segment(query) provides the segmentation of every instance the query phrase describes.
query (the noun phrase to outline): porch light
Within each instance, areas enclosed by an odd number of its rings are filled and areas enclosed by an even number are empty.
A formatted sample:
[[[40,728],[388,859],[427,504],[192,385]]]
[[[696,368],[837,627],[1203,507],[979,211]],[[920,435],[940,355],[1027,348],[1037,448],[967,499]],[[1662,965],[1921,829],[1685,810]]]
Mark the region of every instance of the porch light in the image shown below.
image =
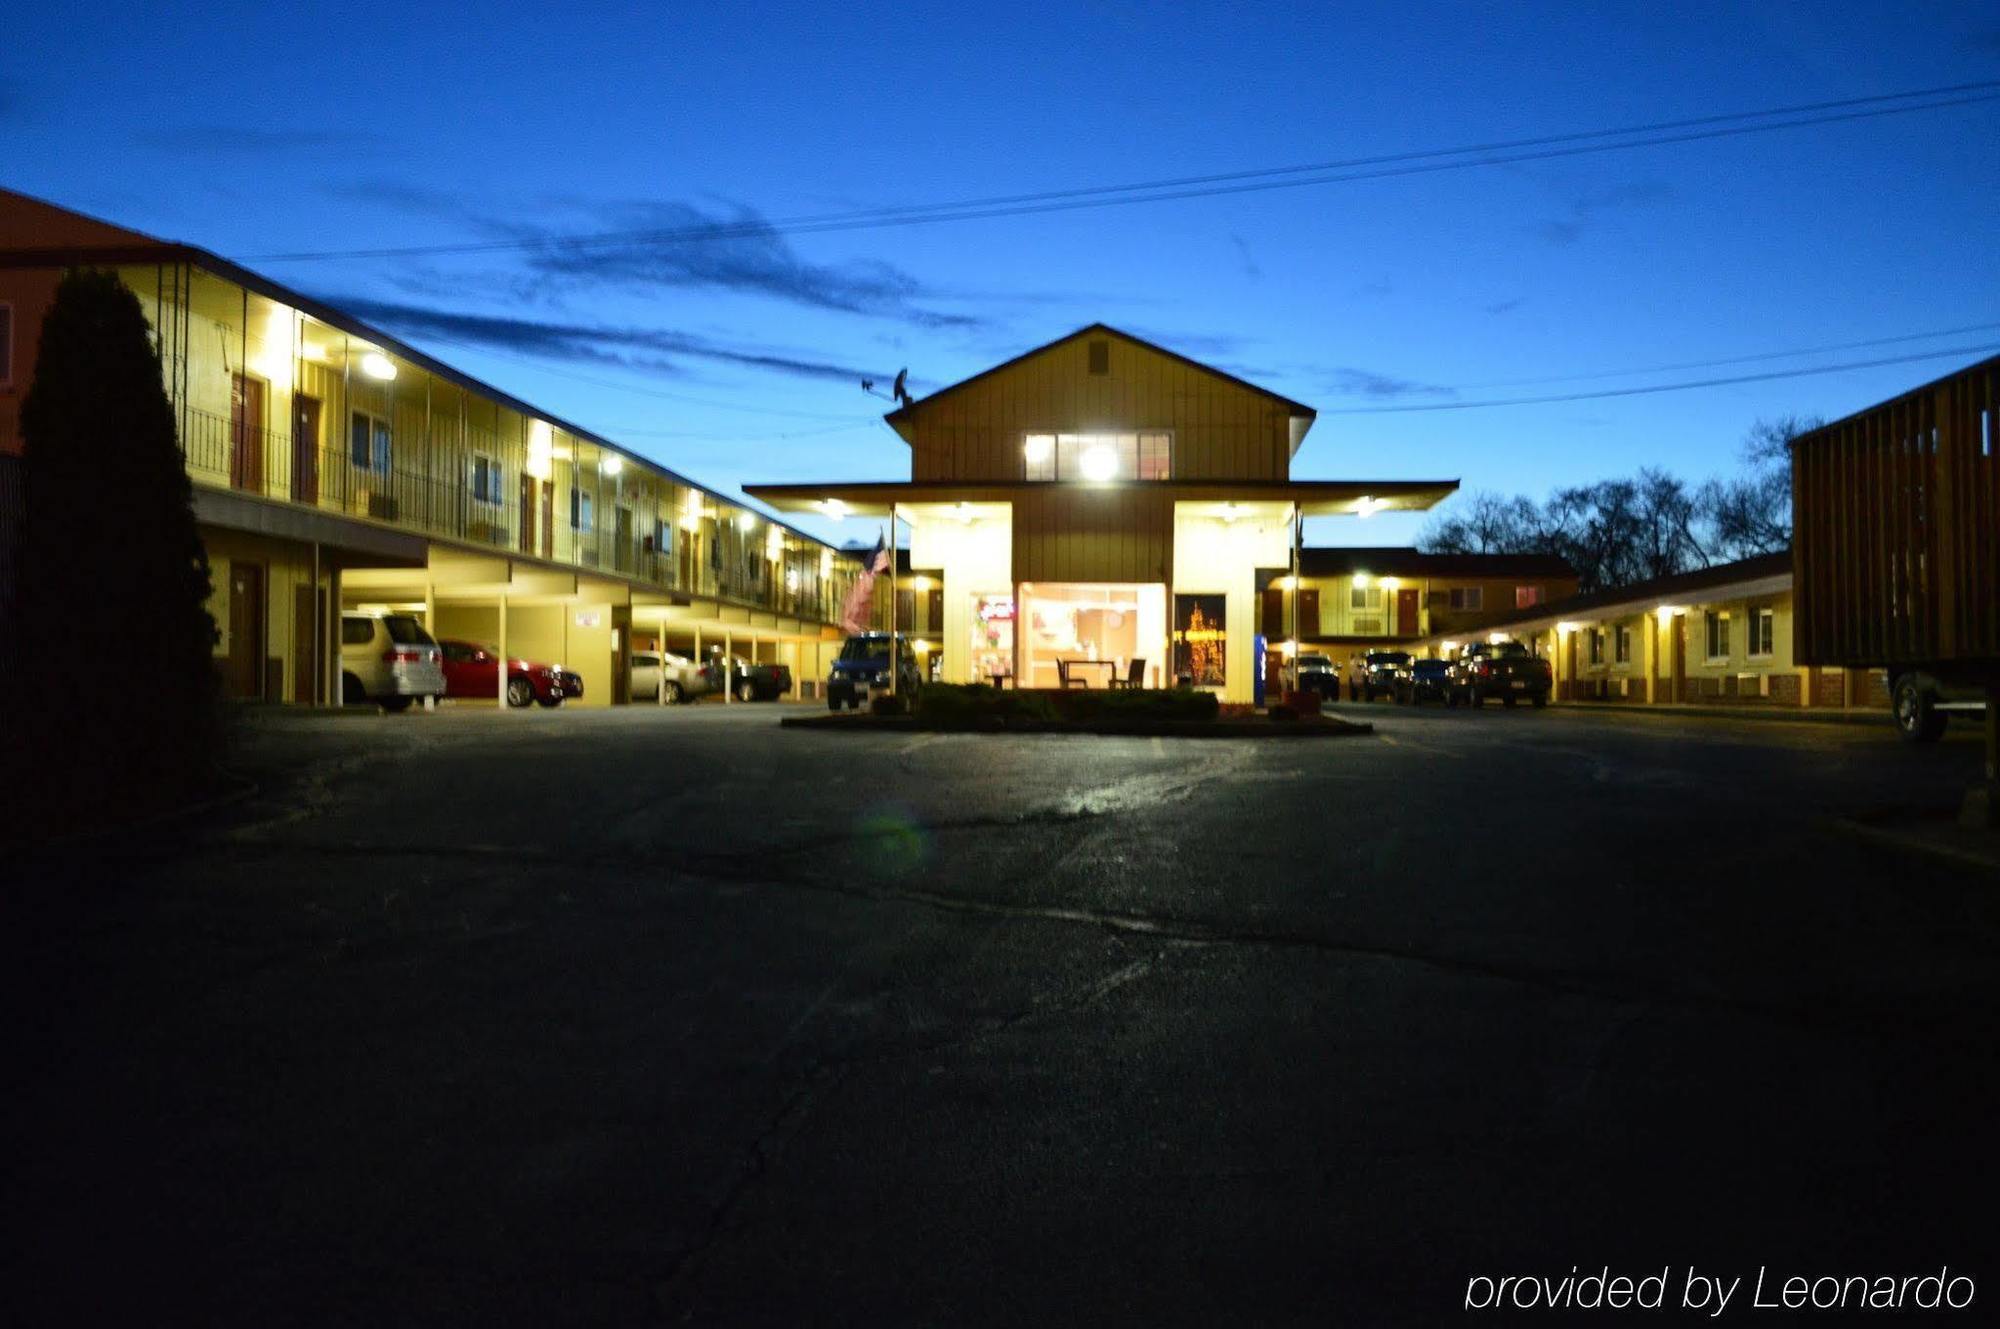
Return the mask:
[[[911,577],[908,584],[911,590],[919,592],[926,592],[932,589],[932,580],[928,576],[919,575]]]
[[[954,514],[962,524],[972,524],[975,520],[975,516],[969,503],[961,500],[956,506]]]
[[[1352,579],[1353,586],[1358,589],[1366,589],[1370,582],[1370,575],[1364,571],[1354,573]]]
[[[1577,632],[1581,626],[1577,623],[1568,621],[1561,621],[1556,624],[1556,630],[1558,634],[1566,636]]]
[[[1115,478],[1118,468],[1117,454],[1110,448],[1102,445],[1095,445],[1086,450],[1080,460],[1081,473],[1086,480],[1094,482],[1105,482]]]
[[[1355,510],[1360,517],[1365,519],[1389,506],[1389,500],[1364,495],[1356,501]]]
[[[1233,523],[1241,514],[1240,510],[1234,502],[1224,502],[1221,506],[1219,515],[1224,523]]]
[[[1046,462],[1053,453],[1054,439],[1052,435],[1036,434],[1027,436],[1024,445],[1024,460],[1031,465],[1038,465]]]
[[[623,458],[615,454],[604,456],[600,464],[600,470],[603,475],[615,477],[621,473],[623,468]]]
[[[390,360],[378,352],[370,351],[363,356],[360,365],[365,376],[381,381],[393,381],[397,376],[397,366]]]
[[[1399,579],[1393,576],[1385,577],[1381,580],[1381,586],[1386,590],[1395,590],[1400,584]]]
[[[1446,640],[1439,643],[1439,649],[1447,655],[1456,652],[1459,648],[1459,643],[1452,640]]]
[[[1656,611],[1657,617],[1662,625],[1667,624],[1675,615],[1685,612],[1682,607],[1661,604]]]
[[[754,528],[756,521],[755,513],[745,511],[738,516],[737,523],[739,530],[746,533]]]
[[[819,505],[826,516],[836,520],[842,520],[848,512],[848,505],[842,500],[830,497],[819,501]]]
[[[912,642],[912,649],[918,654],[928,654],[932,648],[930,643],[925,640],[919,639]]]

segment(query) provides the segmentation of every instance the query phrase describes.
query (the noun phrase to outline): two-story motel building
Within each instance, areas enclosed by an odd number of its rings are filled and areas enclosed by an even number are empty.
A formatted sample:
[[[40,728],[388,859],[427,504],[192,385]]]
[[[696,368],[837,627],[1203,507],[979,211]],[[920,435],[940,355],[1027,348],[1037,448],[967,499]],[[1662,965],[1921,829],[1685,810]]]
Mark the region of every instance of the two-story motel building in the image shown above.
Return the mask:
[[[80,265],[114,272],[137,297],[153,327],[214,579],[218,666],[230,696],[312,704],[340,703],[340,609],[396,608],[421,612],[434,634],[496,644],[504,653],[563,663],[584,677],[586,705],[623,700],[629,651],[655,645],[697,654],[709,647],[789,664],[796,682],[809,687],[838,650],[841,605],[860,568],[853,557],[457,370],[356,319],[213,255],[0,189],[0,472],[12,473],[22,449],[18,409],[31,384],[40,325],[64,271]]]
[[[908,481],[750,485],[745,491],[782,511],[858,518],[909,530],[909,567],[920,570],[938,612],[935,676],[954,683],[995,679],[1030,687],[1059,687],[1064,672],[1165,686],[1180,679],[1246,701],[1265,662],[1255,656],[1258,635],[1279,655],[1308,634],[1298,620],[1302,520],[1309,516],[1368,517],[1383,510],[1426,510],[1457,488],[1454,480],[1296,480],[1290,468],[1316,416],[1311,408],[1116,329],[1097,323],[895,410],[886,420],[912,450]],[[1283,633],[1267,635],[1260,620],[1263,595],[1276,585],[1280,593]]]

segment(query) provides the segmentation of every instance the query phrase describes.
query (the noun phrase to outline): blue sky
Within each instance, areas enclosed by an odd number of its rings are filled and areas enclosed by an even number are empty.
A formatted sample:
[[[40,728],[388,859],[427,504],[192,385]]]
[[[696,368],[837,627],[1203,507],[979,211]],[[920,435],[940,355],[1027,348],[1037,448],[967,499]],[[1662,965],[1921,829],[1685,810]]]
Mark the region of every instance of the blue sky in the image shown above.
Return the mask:
[[[905,477],[908,455],[853,378],[908,367],[920,394],[1097,319],[1126,327],[1320,408],[1297,466],[1301,478],[1459,477],[1467,488],[1531,492],[1660,463],[1696,480],[1734,468],[1743,431],[1760,415],[1847,412],[1946,372],[1974,355],[1702,390],[1509,408],[1356,414],[1338,412],[1645,385],[1733,372],[1688,370],[1507,387],[1503,384],[2000,324],[1999,102],[1724,139],[1428,174],[1113,208],[817,234],[760,229],[773,218],[1442,148],[2000,78],[2000,12],[1989,3],[1816,3],[1755,5],[1217,6],[708,7],[671,13],[654,6],[131,5],[86,29],[53,5],[12,16],[0,63],[0,183],[239,259],[287,283],[359,309],[445,359],[730,493],[743,482]],[[714,220],[748,225],[725,242],[306,262],[264,261],[271,254],[688,226]],[[2000,343],[1995,329],[1734,367],[1750,373]],[[1386,543],[1414,538],[1417,519],[1315,523],[1315,543]]]

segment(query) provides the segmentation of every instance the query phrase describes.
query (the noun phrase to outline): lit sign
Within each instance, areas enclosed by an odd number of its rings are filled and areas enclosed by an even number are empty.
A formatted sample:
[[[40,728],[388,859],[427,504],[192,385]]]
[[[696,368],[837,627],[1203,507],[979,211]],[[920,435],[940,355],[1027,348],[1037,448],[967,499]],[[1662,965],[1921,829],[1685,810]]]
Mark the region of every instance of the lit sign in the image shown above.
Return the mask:
[[[1012,598],[1003,596],[989,596],[978,599],[977,616],[983,623],[999,620],[1012,620],[1015,616],[1015,606]]]

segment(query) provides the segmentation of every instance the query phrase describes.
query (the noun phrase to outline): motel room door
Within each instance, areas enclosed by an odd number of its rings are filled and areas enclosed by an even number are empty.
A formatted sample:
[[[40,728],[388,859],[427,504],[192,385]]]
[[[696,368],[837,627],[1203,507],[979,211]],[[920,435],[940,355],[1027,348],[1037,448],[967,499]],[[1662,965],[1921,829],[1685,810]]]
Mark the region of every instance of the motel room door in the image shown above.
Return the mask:
[[[265,639],[265,570],[261,564],[232,560],[229,565],[229,644],[225,674],[225,684],[229,697],[239,699],[259,699],[263,698]]]
[[[1397,636],[1416,636],[1419,630],[1419,589],[1412,587],[1398,589],[1396,593]]]
[[[319,450],[321,403],[311,396],[295,395],[293,408],[291,496],[294,501],[311,505],[317,505],[319,490]]]
[[[258,491],[263,488],[264,456],[265,385],[263,380],[236,373],[232,378],[231,413],[231,484],[238,489]]]

